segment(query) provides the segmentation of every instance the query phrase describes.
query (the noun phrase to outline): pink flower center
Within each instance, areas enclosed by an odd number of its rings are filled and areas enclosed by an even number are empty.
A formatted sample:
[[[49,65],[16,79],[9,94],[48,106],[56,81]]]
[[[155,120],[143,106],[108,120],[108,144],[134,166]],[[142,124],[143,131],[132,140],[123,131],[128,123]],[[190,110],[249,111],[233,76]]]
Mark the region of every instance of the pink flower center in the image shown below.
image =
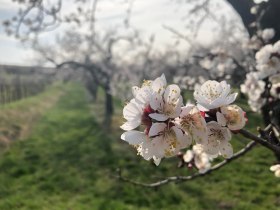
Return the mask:
[[[141,120],[142,125],[145,125],[146,126],[145,133],[148,134],[150,129],[152,125],[152,120],[149,116],[149,114],[156,112],[149,106],[151,105],[148,105],[143,111],[142,117]]]

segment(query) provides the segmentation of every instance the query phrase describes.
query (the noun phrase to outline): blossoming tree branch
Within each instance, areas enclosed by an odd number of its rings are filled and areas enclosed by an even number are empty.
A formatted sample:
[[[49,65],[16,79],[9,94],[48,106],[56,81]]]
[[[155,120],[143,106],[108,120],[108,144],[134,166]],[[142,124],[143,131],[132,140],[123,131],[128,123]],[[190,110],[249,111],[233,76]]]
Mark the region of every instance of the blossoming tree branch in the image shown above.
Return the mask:
[[[237,158],[246,153],[257,143],[280,155],[279,136],[279,122],[274,123],[272,122],[263,130],[259,129],[259,137],[243,129],[247,121],[246,114],[238,105],[234,104],[238,93],[232,93],[229,83],[228,85],[225,81],[219,82],[213,80],[209,80],[203,83],[200,87],[195,89],[194,94],[194,98],[197,104],[183,103],[180,87],[175,84],[167,85],[166,79],[164,75],[152,81],[144,81],[140,88],[136,86],[132,88],[133,99],[124,107],[123,116],[126,121],[121,127],[125,132],[121,135],[121,139],[127,142],[135,148],[138,154],[142,156],[145,160],[153,160],[154,164],[159,166],[161,159],[176,156],[182,160],[181,165],[186,165],[189,167],[195,167],[198,171],[196,174],[185,177],[170,177],[155,183],[149,184],[141,183],[119,176],[123,180],[137,184],[150,187],[155,187],[172,181],[185,180],[189,180],[209,173],[220,168],[232,160]],[[241,87],[241,91],[248,94],[249,98],[249,104],[254,111],[257,111],[264,107],[269,105],[271,109],[269,114],[272,114],[275,105],[279,106],[280,86],[280,70],[279,66],[280,58],[280,41],[273,45],[266,45],[256,53],[257,66],[256,67],[257,71],[248,73],[246,81]],[[233,135],[239,133],[245,137],[252,140],[248,145],[238,152],[234,153],[230,142]],[[211,166],[211,161],[219,156],[223,156],[225,160],[216,165]],[[278,164],[271,167],[271,171],[274,171],[276,176],[280,178],[280,165]],[[181,152],[186,149],[185,153]]]

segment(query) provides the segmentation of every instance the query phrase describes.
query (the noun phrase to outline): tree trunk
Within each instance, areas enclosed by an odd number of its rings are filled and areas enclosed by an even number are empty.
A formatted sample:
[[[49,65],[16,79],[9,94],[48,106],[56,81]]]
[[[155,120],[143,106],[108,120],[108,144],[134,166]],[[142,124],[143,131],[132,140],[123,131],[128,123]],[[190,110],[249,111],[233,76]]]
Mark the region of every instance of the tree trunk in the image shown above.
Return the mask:
[[[112,116],[114,111],[113,104],[113,98],[110,92],[110,88],[109,83],[107,86],[106,84],[105,91],[105,113],[104,120],[103,125],[104,123],[105,128],[109,129],[111,128]]]

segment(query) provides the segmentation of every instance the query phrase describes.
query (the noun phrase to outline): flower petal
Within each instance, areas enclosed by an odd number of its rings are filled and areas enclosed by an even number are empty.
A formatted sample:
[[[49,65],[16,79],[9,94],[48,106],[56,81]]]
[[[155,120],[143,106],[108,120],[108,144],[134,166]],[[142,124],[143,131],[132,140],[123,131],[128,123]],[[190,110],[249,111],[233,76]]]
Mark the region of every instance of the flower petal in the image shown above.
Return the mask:
[[[156,166],[158,166],[160,164],[161,160],[161,158],[158,158],[154,156],[153,159]]]
[[[151,85],[153,91],[161,95],[162,95],[165,89],[167,83],[166,80],[164,73],[163,75],[162,73],[161,77],[156,78],[152,83],[152,87]]]
[[[150,137],[159,135],[159,133],[163,131],[167,126],[165,123],[153,123],[149,131],[149,135]]]
[[[222,113],[218,112],[216,113],[217,121],[221,126],[226,126],[226,119]]]
[[[126,131],[131,130],[139,126],[141,122],[142,121],[139,119],[128,121],[121,126],[120,127],[121,129],[126,130]]]
[[[236,99],[238,95],[238,93],[232,93],[234,94],[230,94],[226,99],[227,101],[227,105],[233,103]]]
[[[148,115],[150,116],[148,117],[152,117],[151,118],[156,120],[159,121],[166,121],[169,117],[163,114],[156,113],[152,113]]]
[[[178,128],[175,126],[171,127],[171,128],[175,133],[177,140],[179,149],[182,149],[187,147],[191,145],[192,142],[190,137],[187,133],[183,134],[182,130]]]
[[[232,157],[233,153],[233,149],[231,144],[228,142],[221,142],[220,145],[220,153],[224,158],[228,158]]]
[[[142,143],[147,138],[145,134],[143,132],[135,131],[128,131],[126,132],[121,135],[121,139],[129,143],[129,144],[136,145]]]
[[[194,152],[191,150],[187,150],[187,151],[183,156],[183,160],[187,163],[191,161],[192,161],[192,160],[194,157]]]
[[[134,86],[133,85],[132,90],[133,97],[136,97],[137,94],[140,89],[138,86]]]
[[[278,164],[271,166],[270,169],[272,171],[280,170],[280,164]]]
[[[139,104],[143,104],[141,105],[145,106],[150,102],[152,93],[151,88],[149,86],[146,86],[142,87],[139,91],[138,89],[137,93],[135,97],[135,101]]]
[[[150,103],[151,108],[154,110],[162,110],[164,102],[163,103],[163,99],[162,96],[156,93],[154,93],[151,98]]]
[[[133,120],[137,118],[140,118],[141,116],[141,112],[140,108],[137,104],[133,98],[124,108],[123,111],[123,115],[126,120]]]
[[[187,105],[181,108],[180,118],[181,117],[183,117],[189,114],[192,109],[193,109],[194,105],[192,104],[187,104]]]
[[[164,97],[165,103],[172,104],[177,103],[177,101],[180,96],[180,92],[181,92],[179,87],[178,86],[173,84],[174,85],[171,85],[167,86],[167,87],[164,93]]]

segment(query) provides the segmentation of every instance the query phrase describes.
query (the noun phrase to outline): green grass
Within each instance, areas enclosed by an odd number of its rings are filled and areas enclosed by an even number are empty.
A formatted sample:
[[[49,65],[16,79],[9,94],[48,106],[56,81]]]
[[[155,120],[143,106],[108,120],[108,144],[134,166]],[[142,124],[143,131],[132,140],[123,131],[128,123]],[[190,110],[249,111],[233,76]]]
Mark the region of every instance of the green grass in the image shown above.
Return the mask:
[[[75,84],[67,86],[65,93],[54,107],[50,109],[41,117],[30,138],[15,142],[8,151],[1,156],[0,163],[0,210],[7,210],[22,209],[29,210],[35,209],[54,210],[86,210],[99,209],[103,210],[128,209],[174,209],[178,210],[182,209],[247,209],[257,210],[268,209],[280,209],[280,183],[269,170],[270,165],[275,161],[273,154],[259,146],[247,155],[206,177],[184,183],[172,183],[156,189],[145,188],[122,182],[114,178],[117,168],[121,168],[124,175],[136,180],[146,182],[155,181],[166,176],[175,175],[186,175],[193,173],[187,169],[177,169],[176,164],[176,158],[165,159],[158,168],[136,155],[134,149],[119,139],[121,132],[116,123],[121,121],[120,115],[121,111],[118,100],[117,114],[114,118],[115,127],[111,133],[104,132],[101,125],[92,116],[92,112],[98,114],[102,106],[97,101],[93,110],[87,99],[87,94],[81,86]],[[248,142],[238,137],[241,140],[233,139],[235,150]],[[260,119],[256,114],[251,116],[255,118],[249,125],[256,125]],[[99,102],[103,100],[100,93]]]

